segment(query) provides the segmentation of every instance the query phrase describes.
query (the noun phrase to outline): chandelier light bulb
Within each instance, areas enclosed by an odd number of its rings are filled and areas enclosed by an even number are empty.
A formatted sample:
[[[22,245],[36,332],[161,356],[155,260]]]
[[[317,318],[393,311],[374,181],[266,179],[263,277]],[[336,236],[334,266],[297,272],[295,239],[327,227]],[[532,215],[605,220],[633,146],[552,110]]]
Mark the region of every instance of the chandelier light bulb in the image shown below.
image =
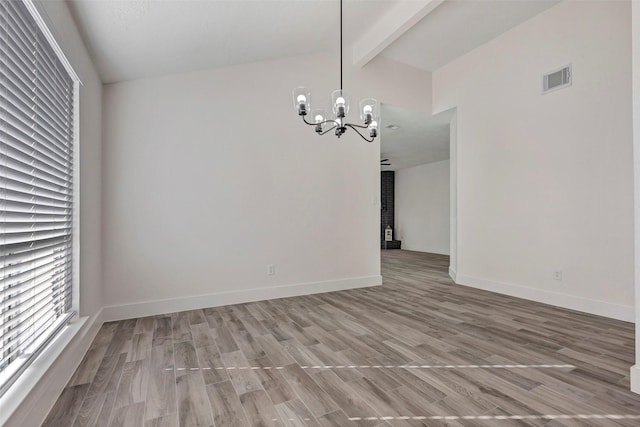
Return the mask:
[[[310,90],[304,87],[298,87],[293,90],[292,98],[295,109],[300,116],[305,116],[310,108],[310,102],[311,94]]]
[[[372,98],[366,98],[361,100],[359,104],[360,112],[360,116],[365,125],[370,125],[372,121],[379,119],[377,114],[378,110],[378,103],[376,99]]]
[[[371,138],[375,138],[377,135],[377,128],[378,124],[377,121],[373,120],[369,125],[369,129],[370,135]]]
[[[345,109],[346,102],[344,98],[340,96],[341,97],[337,97],[335,102],[336,108],[335,113],[336,111],[336,116],[339,118],[345,117],[346,112]]]
[[[369,125],[373,119],[373,107],[369,104],[365,104],[362,108],[362,114],[361,116],[364,121],[365,125]]]
[[[321,109],[316,109],[311,111],[310,115],[313,119],[315,124],[315,130],[318,134],[322,134],[327,126],[327,123],[325,119],[327,116],[325,111]]]

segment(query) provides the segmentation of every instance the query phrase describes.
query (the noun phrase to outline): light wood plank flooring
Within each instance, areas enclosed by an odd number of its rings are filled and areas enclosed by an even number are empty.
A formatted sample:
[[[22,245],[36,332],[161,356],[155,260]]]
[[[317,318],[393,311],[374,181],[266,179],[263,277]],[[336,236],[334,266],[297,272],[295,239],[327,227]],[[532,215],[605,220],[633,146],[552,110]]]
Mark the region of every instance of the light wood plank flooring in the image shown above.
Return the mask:
[[[629,369],[634,359],[634,325],[451,284],[447,274],[448,257],[407,251],[382,251],[384,286],[371,288],[213,308],[107,323],[103,326],[84,359],[45,421],[45,426],[136,426],[155,427],[192,426],[514,426],[640,426],[640,396],[629,392]]]

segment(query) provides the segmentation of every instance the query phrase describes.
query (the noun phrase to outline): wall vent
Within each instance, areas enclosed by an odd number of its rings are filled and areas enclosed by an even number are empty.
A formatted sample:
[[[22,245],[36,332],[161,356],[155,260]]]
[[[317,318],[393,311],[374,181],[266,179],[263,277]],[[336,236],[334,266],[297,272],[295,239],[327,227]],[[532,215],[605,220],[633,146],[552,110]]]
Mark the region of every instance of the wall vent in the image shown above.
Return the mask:
[[[543,76],[543,93],[554,91],[566,87],[571,86],[572,82],[572,76],[571,65],[568,65],[560,69],[555,70]]]

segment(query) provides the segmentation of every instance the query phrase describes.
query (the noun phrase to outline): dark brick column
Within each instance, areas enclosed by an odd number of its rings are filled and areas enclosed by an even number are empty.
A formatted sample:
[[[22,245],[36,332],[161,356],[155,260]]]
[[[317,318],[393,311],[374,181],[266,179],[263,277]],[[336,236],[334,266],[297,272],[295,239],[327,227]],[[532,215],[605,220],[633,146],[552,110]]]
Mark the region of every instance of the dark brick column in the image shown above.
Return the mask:
[[[385,248],[384,241],[384,231],[387,225],[390,225],[394,230],[395,235],[394,210],[394,186],[395,182],[394,171],[381,171],[381,216],[380,239],[381,248]]]

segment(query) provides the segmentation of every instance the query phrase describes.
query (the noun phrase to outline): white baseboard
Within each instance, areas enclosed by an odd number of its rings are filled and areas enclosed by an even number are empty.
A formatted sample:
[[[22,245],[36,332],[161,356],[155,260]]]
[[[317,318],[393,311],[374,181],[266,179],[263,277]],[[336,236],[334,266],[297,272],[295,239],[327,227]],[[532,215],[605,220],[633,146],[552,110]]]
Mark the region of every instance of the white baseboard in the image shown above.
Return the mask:
[[[454,280],[457,284],[485,290],[530,300],[560,307],[629,322],[635,322],[635,311],[634,306],[621,305],[564,294],[507,283],[459,274]]]
[[[103,323],[102,318],[102,309],[94,315],[73,320],[69,325],[29,367],[18,379],[0,400],[0,425],[5,427],[20,426],[41,426],[46,417],[77,368]]]
[[[403,240],[402,250],[412,251],[433,254],[450,256],[450,252],[448,248],[434,247],[416,247],[408,245],[407,246]]]
[[[635,393],[640,394],[640,366],[638,365],[633,365],[630,370],[630,390]]]
[[[375,286],[382,285],[382,276],[368,276],[336,280],[269,287],[244,290],[219,292],[215,293],[171,299],[146,301],[137,303],[107,306],[103,310],[105,321],[113,321],[197,309],[266,300],[336,291]]]
[[[456,270],[452,267],[450,265],[449,270],[449,275],[454,282],[457,283],[457,274]]]

